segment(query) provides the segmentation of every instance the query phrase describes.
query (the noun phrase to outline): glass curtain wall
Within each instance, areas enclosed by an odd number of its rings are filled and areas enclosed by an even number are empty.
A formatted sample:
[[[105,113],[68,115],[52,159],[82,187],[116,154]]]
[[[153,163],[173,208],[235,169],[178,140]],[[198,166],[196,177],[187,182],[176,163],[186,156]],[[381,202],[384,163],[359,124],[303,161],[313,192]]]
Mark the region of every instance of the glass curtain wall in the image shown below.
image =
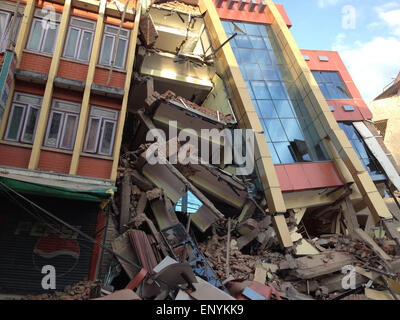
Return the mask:
[[[258,24],[221,21],[228,38],[234,33],[238,33],[230,42],[233,51],[248,89],[251,98],[264,130],[265,137],[268,143],[272,158],[275,164],[287,164],[299,162],[322,161],[329,159],[315,129],[299,92],[294,86],[290,78],[290,72],[275,40],[269,26]]]

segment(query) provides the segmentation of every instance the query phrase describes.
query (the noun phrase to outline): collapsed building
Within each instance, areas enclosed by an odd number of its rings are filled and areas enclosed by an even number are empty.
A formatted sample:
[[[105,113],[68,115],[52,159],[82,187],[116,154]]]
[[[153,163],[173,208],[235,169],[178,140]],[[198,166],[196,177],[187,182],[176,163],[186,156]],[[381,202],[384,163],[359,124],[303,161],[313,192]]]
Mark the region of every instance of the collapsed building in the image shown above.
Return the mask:
[[[291,23],[283,7],[270,1],[125,1],[22,1],[4,1],[0,4],[2,51],[1,87],[0,168],[1,209],[0,213],[0,292],[3,297],[63,299],[271,300],[352,299],[359,297],[373,299],[398,299],[400,262],[399,257],[400,234],[399,171],[371,120],[372,116],[336,51],[299,50],[290,32]],[[56,281],[50,292],[43,287],[43,266],[54,266]],[[346,271],[355,278],[352,286],[342,287]],[[54,8],[54,15],[45,20],[49,7]],[[46,28],[43,23],[53,23],[53,28]]]

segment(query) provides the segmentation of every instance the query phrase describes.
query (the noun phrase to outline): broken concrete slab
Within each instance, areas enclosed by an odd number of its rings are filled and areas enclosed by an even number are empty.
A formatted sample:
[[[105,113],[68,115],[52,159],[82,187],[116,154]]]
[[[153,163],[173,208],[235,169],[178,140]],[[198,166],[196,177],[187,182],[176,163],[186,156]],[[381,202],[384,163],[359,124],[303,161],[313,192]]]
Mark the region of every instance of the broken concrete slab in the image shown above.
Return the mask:
[[[193,298],[197,300],[218,300],[216,301],[225,300],[235,300],[233,297],[221,290],[212,285],[199,277],[195,276],[198,282],[193,284],[195,291],[194,291],[188,294]]]
[[[373,289],[367,288],[365,290],[365,294],[368,299],[375,300],[396,300],[389,291],[378,291]],[[400,299],[400,295],[397,295],[397,300],[399,300]]]
[[[331,251],[330,252],[318,254],[319,255],[308,256],[295,259],[295,261],[298,267],[294,272],[299,279],[310,279],[338,271],[341,271],[343,266],[350,265],[354,262],[354,257],[346,253]]]

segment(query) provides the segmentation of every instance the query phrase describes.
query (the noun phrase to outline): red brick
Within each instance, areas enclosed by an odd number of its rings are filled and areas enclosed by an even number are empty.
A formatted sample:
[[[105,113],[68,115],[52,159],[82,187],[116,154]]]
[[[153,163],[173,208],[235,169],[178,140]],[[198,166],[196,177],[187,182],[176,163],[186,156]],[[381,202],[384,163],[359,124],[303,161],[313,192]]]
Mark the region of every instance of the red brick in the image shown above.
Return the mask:
[[[57,74],[57,76],[65,78],[79,81],[86,82],[86,79],[88,71],[88,65],[83,64],[70,61],[62,60],[61,59],[59,66]]]
[[[114,69],[112,75],[111,80],[109,86],[112,87],[124,89],[126,75],[122,72],[120,72]],[[101,68],[96,68],[94,78],[94,83],[97,84],[105,86],[107,82],[109,75],[109,70]]]
[[[111,175],[112,163],[114,162],[111,160],[100,159],[82,156],[81,155],[79,162],[78,170],[77,174],[82,176],[100,178],[109,179]]]
[[[31,150],[31,149],[8,145],[0,144],[0,165],[21,168],[28,168],[30,158]]]
[[[38,166],[38,169],[51,172],[55,172],[64,174],[68,174],[72,157],[72,155],[68,154],[61,153],[42,150],[40,154],[40,158]]]
[[[25,70],[31,71],[44,74],[48,74],[49,72],[51,61],[51,57],[49,57],[29,52],[23,52],[20,65],[19,68]]]

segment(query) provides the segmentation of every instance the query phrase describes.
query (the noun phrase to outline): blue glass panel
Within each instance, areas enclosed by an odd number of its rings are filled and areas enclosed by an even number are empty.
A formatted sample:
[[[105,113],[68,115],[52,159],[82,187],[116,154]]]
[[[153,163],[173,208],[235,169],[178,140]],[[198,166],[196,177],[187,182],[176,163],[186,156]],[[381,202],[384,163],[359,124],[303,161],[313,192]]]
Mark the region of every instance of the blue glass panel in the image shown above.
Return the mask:
[[[355,129],[352,124],[342,123],[344,122],[338,122],[339,126],[345,133],[349,140],[357,139],[358,141],[358,136],[355,130]]]
[[[244,67],[245,68],[248,79],[249,80],[263,80],[263,75],[260,68],[258,64],[245,64]]]
[[[275,107],[280,118],[294,118],[295,116],[295,114],[294,114],[291,106],[289,100],[274,100]]]
[[[248,91],[251,99],[255,99],[255,97],[249,81],[245,81],[247,88]]]
[[[278,118],[278,116],[275,110],[274,104],[273,104],[272,100],[258,100],[258,106],[262,115],[262,118],[266,119],[277,118]]]
[[[265,120],[266,125],[271,139],[274,143],[275,142],[287,141],[287,138],[284,130],[280,121],[281,120],[275,119],[277,120],[274,119],[270,120]]]
[[[267,50],[262,50],[258,49],[260,50],[253,50],[257,60],[260,64],[264,64],[271,65],[272,62],[268,52]]]
[[[358,140],[352,140],[351,142],[358,152],[357,152],[360,158],[362,159],[366,159],[368,158],[368,154],[362,141]]]
[[[267,48],[270,50],[273,50],[271,43],[268,37],[269,36],[264,36],[263,39]]]
[[[328,91],[328,98],[326,99],[334,99],[341,98],[341,97],[337,92],[336,85],[332,83],[325,83],[325,85]]]
[[[281,163],[281,162],[276,152],[273,144],[272,143],[268,143],[268,145],[271,156],[272,159],[274,164],[278,164]]]
[[[261,36],[261,34],[257,24],[252,24],[248,23],[247,25],[246,23],[246,30],[248,35],[255,36]]]
[[[320,89],[325,98],[325,99],[329,100],[330,98],[330,94],[328,90],[328,89],[324,83],[320,83],[319,86]]]
[[[240,57],[241,62],[245,64],[248,63],[257,63],[257,61],[256,57],[254,53],[254,50],[250,49],[246,49],[240,48],[238,50]]]
[[[313,71],[312,73],[314,77],[318,84],[319,83],[323,81],[322,78],[321,73],[317,71]]]
[[[253,46],[253,48],[258,49],[266,49],[266,47],[265,43],[261,37],[250,36],[250,40]]]
[[[343,107],[344,111],[348,111],[346,112],[350,111],[354,111],[355,109],[356,108],[352,105],[343,105]]]
[[[287,138],[288,136],[289,141],[300,140],[304,141],[305,140],[301,130],[298,123],[296,119],[281,119],[282,124],[286,132]]]
[[[262,114],[258,106],[257,100],[253,99],[252,102],[255,109],[257,113],[259,119],[263,118],[262,117]]]
[[[288,142],[283,142],[281,143],[274,143],[274,145],[276,152],[280,159],[280,162],[286,164],[295,163],[296,161],[293,156],[290,150],[290,143]]]
[[[271,97],[267,87],[264,81],[251,81],[251,85],[256,99],[271,99]]]
[[[342,80],[337,72],[321,72],[315,71],[311,73],[313,73],[314,77],[318,84],[325,98],[329,100],[334,99],[350,99],[351,97],[344,84]]]
[[[267,82],[268,87],[270,92],[273,99],[287,99],[289,98],[281,82]]]
[[[264,79],[268,81],[275,81],[279,80],[278,74],[273,66],[261,65],[260,64]]]
[[[239,67],[241,71],[242,75],[244,79],[247,79],[247,75],[245,69],[244,70],[244,65],[242,64],[240,64]]]
[[[271,142],[271,139],[269,135],[267,126],[266,121],[266,120],[261,119],[260,121],[263,128],[264,134],[267,142]]]
[[[196,213],[200,208],[203,204],[194,194],[189,191],[187,193],[179,199],[175,207],[175,211],[181,212],[192,213]],[[182,208],[182,204],[185,197],[187,197],[187,206],[186,208]]]
[[[221,20],[221,22],[226,33],[232,33],[232,23],[228,21]]]
[[[252,48],[252,44],[248,36],[241,35],[237,35],[234,39],[235,42],[237,47],[240,48]]]
[[[235,48],[237,47],[232,47],[232,50],[238,63],[241,63],[241,57],[239,53],[239,49]]]
[[[232,29],[233,33],[236,32],[239,34],[239,35],[244,33],[247,34],[247,30],[246,25],[245,23],[241,23],[236,21],[234,22],[232,22]],[[236,27],[237,25],[237,29]]]
[[[258,25],[259,33],[260,31],[261,36],[266,37],[268,37],[268,32],[267,34],[266,26],[264,25]]]

